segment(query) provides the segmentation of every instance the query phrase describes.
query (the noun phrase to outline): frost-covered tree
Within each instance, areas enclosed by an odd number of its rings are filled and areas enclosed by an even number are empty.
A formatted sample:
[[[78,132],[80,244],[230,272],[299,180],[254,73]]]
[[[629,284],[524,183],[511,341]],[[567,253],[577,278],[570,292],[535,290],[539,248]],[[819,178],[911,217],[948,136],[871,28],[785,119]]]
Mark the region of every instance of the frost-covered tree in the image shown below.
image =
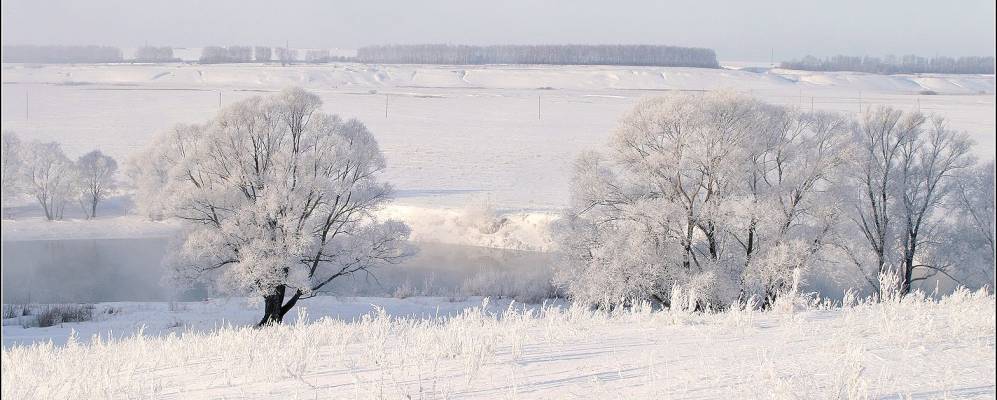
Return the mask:
[[[776,296],[792,279],[794,271],[814,265],[837,212],[833,202],[822,204],[818,198],[847,158],[849,133],[845,119],[829,114],[804,114],[731,93],[710,93],[659,98],[643,101],[621,120],[608,155],[593,153],[584,155],[575,163],[571,204],[559,233],[566,266],[558,275],[570,295],[580,300],[608,307],[633,298],[648,298],[668,303],[673,285],[683,285],[700,296],[700,305],[724,306],[742,296]]]
[[[62,220],[66,203],[72,198],[76,180],[74,163],[63,153],[59,144],[54,142],[38,142],[34,141],[27,143],[22,152],[23,162],[21,170],[21,178],[27,192],[34,197],[42,208],[47,220]]]
[[[899,280],[897,289],[901,295],[908,293],[913,283],[939,273],[952,277],[947,266],[931,262],[927,259],[928,249],[937,239],[938,224],[945,223],[943,203],[955,184],[957,171],[970,165],[972,161],[969,155],[970,143],[966,135],[947,128],[941,118],[930,119],[918,112],[905,112],[887,107],[876,107],[863,114],[855,130],[855,141],[860,149],[854,170],[855,185],[859,194],[854,204],[853,218],[864,240],[859,241],[868,251],[849,253],[871,286],[878,289],[878,277],[884,274],[896,274]],[[869,254],[864,259],[861,253]]]
[[[87,219],[92,219],[96,217],[98,204],[107,197],[114,188],[114,177],[118,167],[116,162],[112,157],[105,155],[97,149],[80,157],[76,162],[76,170],[78,181],[78,199],[82,210]]]
[[[164,212],[186,222],[189,230],[168,261],[174,276],[180,283],[211,278],[221,289],[263,297],[265,308],[260,324],[278,322],[301,299],[314,295],[331,281],[404,257],[411,251],[405,242],[410,230],[398,221],[379,221],[373,213],[388,201],[391,187],[377,180],[385,161],[372,134],[359,120],[345,120],[318,111],[321,103],[317,96],[295,87],[272,97],[251,97],[222,110],[210,123],[169,131],[155,142],[148,167],[155,170],[143,175],[163,177],[139,182],[139,186],[149,184],[161,187],[141,189],[165,199]]]
[[[163,196],[163,188],[169,183],[171,170],[175,166],[181,163],[186,155],[186,151],[192,143],[201,133],[202,127],[198,125],[178,124],[171,129],[155,137],[150,145],[138,151],[126,161],[126,173],[128,181],[134,190],[135,207],[138,212],[154,220],[161,220],[167,217],[170,199]]]
[[[841,199],[837,192],[841,169],[851,157],[849,130],[850,122],[842,116],[829,113],[803,113],[780,107],[768,106],[762,109],[761,122],[744,146],[744,178],[735,190],[742,199],[739,212],[732,213],[733,222],[729,232],[743,253],[742,290],[750,294],[762,296],[766,302],[789,289],[794,280],[794,271],[801,271],[813,266],[833,235],[836,220],[841,214]]]
[[[952,274],[957,274],[961,282],[971,287],[994,286],[995,248],[994,242],[995,228],[995,200],[994,195],[995,165],[992,159],[990,161],[965,170],[960,174],[946,204],[947,208],[954,210],[954,215],[950,215],[942,226],[943,232],[939,241],[944,246],[934,246],[932,260]],[[930,277],[938,275],[937,271],[929,270],[923,277]]]
[[[869,251],[864,252],[854,249],[848,253],[871,287],[878,288],[879,276],[894,271],[898,257],[896,243],[899,236],[899,224],[895,222],[899,199],[897,190],[899,170],[902,163],[904,145],[914,140],[926,119],[921,113],[907,113],[887,107],[875,107],[862,114],[854,131],[855,141],[859,148],[853,176],[858,194],[852,215],[864,240],[859,240],[860,245]],[[862,258],[861,253],[868,253],[870,258]]]
[[[970,142],[966,134],[949,129],[941,118],[934,118],[925,128],[903,145],[900,170],[901,212],[901,271],[900,294],[910,293],[912,283],[924,278],[914,274],[920,269],[951,276],[948,272],[948,266],[939,265],[919,256],[919,250],[926,246],[931,246],[937,237],[937,225],[943,223],[943,204],[958,185],[957,175],[961,169],[969,167],[973,161],[969,156]]]
[[[20,176],[22,165],[21,147],[21,142],[18,136],[12,132],[3,132],[0,136],[0,179],[2,179],[2,201],[7,202],[12,198],[20,193],[21,181]]]

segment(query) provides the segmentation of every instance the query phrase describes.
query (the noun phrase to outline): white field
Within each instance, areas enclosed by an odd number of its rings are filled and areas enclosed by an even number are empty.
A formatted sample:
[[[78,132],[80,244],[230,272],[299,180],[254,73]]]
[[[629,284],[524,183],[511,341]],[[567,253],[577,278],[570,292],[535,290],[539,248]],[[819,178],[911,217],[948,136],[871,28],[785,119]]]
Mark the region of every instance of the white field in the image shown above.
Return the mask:
[[[213,116],[220,105],[298,84],[321,95],[326,111],[360,119],[374,131],[389,162],[385,178],[397,188],[396,204],[409,207],[385,212],[410,222],[419,240],[522,249],[546,249],[545,224],[566,203],[571,161],[582,151],[605,145],[618,118],[642,97],[661,95],[669,91],[730,90],[746,92],[774,103],[851,113],[878,103],[909,109],[917,108],[949,118],[950,126],[970,132],[978,143],[976,153],[983,158],[994,157],[994,75],[906,75],[888,76],[853,73],[817,73],[774,69],[761,73],[732,69],[579,66],[462,66],[338,64],[284,67],[272,65],[32,65],[3,64],[2,129],[17,132],[22,138],[60,141],[71,158],[97,147],[122,161],[157,133],[179,122],[201,122]],[[28,211],[3,226],[4,240],[49,239],[61,237],[161,236],[165,230],[122,215],[128,210],[111,211],[120,220],[103,224],[123,230],[67,225],[38,224]],[[471,209],[488,205],[513,216],[510,227],[490,236],[466,235],[467,229],[440,229],[441,218],[465,227],[472,224],[459,220]],[[929,96],[918,94],[926,89],[940,94]]]
[[[7,336],[2,354],[3,398],[87,399],[100,398],[151,398],[174,399],[227,398],[699,398],[849,399],[995,398],[995,304],[993,295],[962,291],[934,303],[911,295],[903,301],[868,302],[832,309],[811,305],[782,303],[773,312],[734,310],[719,314],[651,310],[645,307],[611,313],[594,312],[582,307],[546,306],[521,307],[507,302],[474,308],[472,300],[455,303],[440,298],[380,299],[316,299],[305,302],[294,322],[264,330],[242,327],[261,311],[238,301],[182,304],[170,311],[165,303],[98,304],[98,312],[113,306],[115,314],[100,316],[101,321],[25,330],[4,325],[4,331],[11,341],[54,339],[63,343],[72,330],[81,332],[64,346],[45,343],[7,348]],[[234,325],[204,331],[185,327],[221,324],[223,318]],[[362,315],[372,305],[383,307]]]
[[[239,298],[195,303],[99,303],[95,321],[25,329],[16,318],[3,321],[3,398],[784,398],[995,398],[995,297],[961,292],[939,302],[914,300],[829,309],[785,303],[772,312],[736,310],[721,314],[639,310],[608,315],[579,308],[510,307],[507,299],[480,309],[481,298],[315,298],[301,303],[310,316],[263,332],[247,327],[261,316],[260,306]],[[387,66],[346,64],[286,67],[263,65],[103,65],[29,66],[3,64],[2,129],[16,132],[24,139],[59,140],[71,158],[96,147],[122,160],[174,123],[206,121],[222,104],[298,84],[321,95],[327,111],[361,119],[374,131],[389,162],[386,178],[398,188],[396,202],[383,213],[412,224],[414,241],[545,251],[551,248],[547,227],[567,201],[569,165],[580,151],[604,146],[619,116],[641,98],[679,90],[738,90],[779,104],[852,113],[876,103],[936,113],[977,138],[979,157],[994,158],[994,75],[924,75],[910,76],[673,68],[493,66]],[[127,191],[111,199],[98,221],[43,222],[28,199],[10,209],[16,218],[3,221],[3,241],[168,236],[177,230],[174,222],[154,223],[130,214]],[[386,310],[365,317],[374,304]],[[918,95],[928,89],[939,95]]]

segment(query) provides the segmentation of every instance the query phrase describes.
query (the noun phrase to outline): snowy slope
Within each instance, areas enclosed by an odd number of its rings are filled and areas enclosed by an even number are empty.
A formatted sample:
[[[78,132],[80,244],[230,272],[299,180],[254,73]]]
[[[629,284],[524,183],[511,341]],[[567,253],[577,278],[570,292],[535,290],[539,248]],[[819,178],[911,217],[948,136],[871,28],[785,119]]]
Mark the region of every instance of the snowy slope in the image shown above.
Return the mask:
[[[514,65],[468,66],[338,64],[290,66],[256,64],[216,65],[155,64],[83,65],[34,65],[4,64],[3,69],[3,83],[10,84],[119,85],[124,86],[187,87],[203,85],[252,89],[270,89],[293,85],[314,88],[382,87],[525,89],[549,88],[571,90],[709,90],[734,87],[742,89],[769,90],[794,89],[798,90],[831,89],[900,94],[914,94],[922,90],[933,90],[942,94],[994,94],[994,75],[929,74],[907,75],[884,75],[847,72],[818,72],[772,69],[760,74],[746,70],[664,67],[574,66],[526,66]]]
[[[261,330],[239,327],[258,315],[237,304],[182,304],[170,312],[165,304],[100,304],[98,310],[114,306],[118,310],[101,321],[46,329],[3,326],[4,334],[19,340],[65,339],[73,328],[81,333],[64,348],[42,343],[27,347],[3,347],[3,398],[159,398],[166,399],[241,398],[761,398],[785,399],[900,398],[995,398],[995,297],[962,291],[937,303],[910,298],[902,302],[867,303],[836,309],[782,307],[772,312],[736,310],[715,315],[640,308],[608,314],[581,307],[520,307],[503,302],[470,309],[472,300],[450,304],[446,299],[369,299],[308,301],[297,323]],[[224,317],[235,326],[203,331]],[[412,319],[421,315],[435,315],[434,305],[448,318]],[[368,301],[382,307],[360,317],[357,310],[371,310]],[[320,315],[340,318],[313,320]],[[119,338],[139,331],[142,336]]]

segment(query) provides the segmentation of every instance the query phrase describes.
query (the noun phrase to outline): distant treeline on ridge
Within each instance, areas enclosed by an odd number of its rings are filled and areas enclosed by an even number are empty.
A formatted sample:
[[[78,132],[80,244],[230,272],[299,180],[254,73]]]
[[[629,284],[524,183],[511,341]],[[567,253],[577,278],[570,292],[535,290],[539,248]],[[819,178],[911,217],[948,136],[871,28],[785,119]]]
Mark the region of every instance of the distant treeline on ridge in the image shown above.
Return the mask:
[[[475,64],[526,64],[668,66],[720,68],[715,53],[712,49],[679,47],[659,45],[504,45],[484,46],[429,44],[420,45],[384,45],[361,47],[357,52],[358,61],[366,63],[410,64],[452,64],[456,65]]]
[[[45,46],[23,45],[13,45],[11,46],[3,46],[3,62],[14,63],[110,63],[124,61],[120,48],[109,46]]]
[[[882,59],[876,57],[862,56],[850,56],[839,55],[822,59],[812,56],[807,56],[800,60],[781,62],[780,68],[813,71],[851,71],[881,74],[930,73],[966,74],[994,74],[995,62],[994,57],[937,57],[929,58],[912,55],[907,55],[899,57],[890,55]]]

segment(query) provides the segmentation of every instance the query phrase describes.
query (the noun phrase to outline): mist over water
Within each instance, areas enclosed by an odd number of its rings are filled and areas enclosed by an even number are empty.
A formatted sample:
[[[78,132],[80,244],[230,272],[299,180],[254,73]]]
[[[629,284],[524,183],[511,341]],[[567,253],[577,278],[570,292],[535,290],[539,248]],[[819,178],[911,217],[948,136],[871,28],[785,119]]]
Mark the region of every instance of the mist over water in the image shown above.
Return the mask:
[[[195,301],[219,295],[206,287],[182,290],[172,288],[164,278],[167,272],[161,263],[168,249],[168,238],[129,239],[38,240],[3,242],[3,303],[75,303],[125,301]],[[363,273],[335,281],[322,290],[325,295],[350,296],[474,295],[483,294],[516,296],[528,291],[541,290],[549,283],[553,258],[550,254],[467,246],[419,243],[419,253],[400,264],[378,267],[369,275]]]

